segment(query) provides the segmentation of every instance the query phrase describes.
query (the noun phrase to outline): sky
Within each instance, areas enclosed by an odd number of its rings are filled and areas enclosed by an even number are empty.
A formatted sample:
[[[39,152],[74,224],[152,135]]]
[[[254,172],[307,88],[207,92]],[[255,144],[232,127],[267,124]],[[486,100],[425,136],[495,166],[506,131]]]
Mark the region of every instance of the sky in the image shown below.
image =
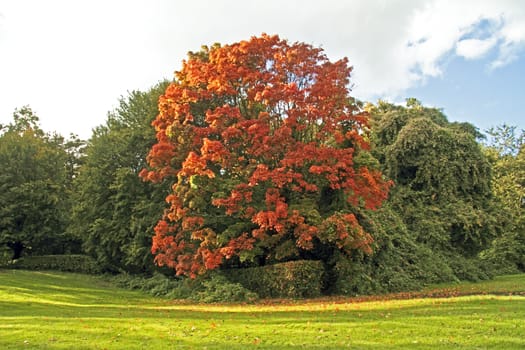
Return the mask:
[[[92,0],[88,1],[52,0],[0,0],[0,124],[10,123],[14,109],[28,104],[38,116],[45,131],[55,131],[65,136],[74,133],[87,140],[94,127],[105,123],[108,112],[116,107],[120,98],[133,90],[146,90],[163,79],[171,79],[188,52],[216,42],[229,44],[265,33],[277,35],[292,42],[301,41],[323,48],[331,61],[347,56],[354,69],[352,78],[352,95],[364,101],[376,102],[381,99],[400,104],[408,97],[415,97],[425,105],[441,108],[451,121],[471,122],[482,131],[505,123],[525,130],[525,114],[521,108],[525,98],[525,1],[521,0],[398,0],[322,0],[208,0]]]

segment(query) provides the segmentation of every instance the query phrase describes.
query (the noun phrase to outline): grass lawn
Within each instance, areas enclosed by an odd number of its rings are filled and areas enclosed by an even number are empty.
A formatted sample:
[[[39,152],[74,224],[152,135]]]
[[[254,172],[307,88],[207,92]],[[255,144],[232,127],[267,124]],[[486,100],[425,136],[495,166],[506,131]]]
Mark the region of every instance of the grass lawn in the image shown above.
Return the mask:
[[[311,300],[303,302],[263,303],[252,305],[198,305],[153,298],[140,293],[111,287],[96,277],[67,273],[0,270],[0,349],[268,349],[525,349],[525,274],[500,277],[494,280],[477,284],[447,285],[435,286],[424,292],[430,295],[454,295],[448,298],[421,298],[424,294],[416,295],[416,299],[387,300],[327,299]],[[479,295],[458,296],[474,293]]]

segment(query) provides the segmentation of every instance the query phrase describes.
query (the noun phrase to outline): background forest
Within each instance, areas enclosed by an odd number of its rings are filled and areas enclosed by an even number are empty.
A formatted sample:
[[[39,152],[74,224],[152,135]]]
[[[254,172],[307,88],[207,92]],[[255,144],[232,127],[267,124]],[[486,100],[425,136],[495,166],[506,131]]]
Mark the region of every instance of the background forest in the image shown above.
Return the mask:
[[[482,132],[469,123],[449,122],[440,109],[424,107],[417,100],[408,98],[403,106],[386,102],[366,103],[345,96],[344,108],[353,118],[350,124],[339,123],[346,138],[339,142],[335,136],[341,130],[333,129],[323,142],[334,145],[324,164],[316,163],[318,174],[309,173],[293,162],[293,181],[304,180],[303,190],[271,184],[272,179],[257,165],[269,163],[283,139],[276,138],[280,125],[271,130],[271,138],[236,159],[241,163],[224,162],[210,146],[206,166],[189,174],[187,152],[194,148],[191,130],[201,130],[199,142],[221,140],[208,119],[181,122],[170,134],[175,146],[167,152],[158,133],[163,128],[161,117],[169,107],[176,88],[192,88],[186,65],[173,82],[161,82],[147,91],[134,91],[121,98],[118,108],[108,113],[106,123],[94,129],[89,141],[45,132],[39,127],[39,119],[28,106],[14,111],[12,123],[0,127],[0,240],[2,261],[11,266],[47,266],[54,258],[60,269],[85,269],[98,273],[121,274],[123,283],[142,287],[149,284],[153,290],[163,284],[165,292],[179,291],[174,296],[189,296],[206,292],[250,299],[255,291],[260,296],[314,296],[318,294],[366,294],[413,290],[428,284],[447,281],[488,279],[497,274],[525,271],[525,132],[504,124]],[[367,169],[368,174],[354,173],[365,179],[346,190],[313,175],[328,176],[334,159],[349,159],[352,169]],[[208,118],[237,94],[218,91],[213,97],[191,102],[192,115]],[[242,181],[252,179],[255,173],[260,184],[250,194],[254,199],[254,213],[243,212],[248,202],[239,205],[227,191],[238,191],[248,201]],[[325,135],[312,124],[304,129],[314,134],[289,134],[303,146],[318,142]],[[248,92],[235,102],[239,107],[246,101],[246,115],[275,107],[269,102],[251,103]],[[189,55],[189,63],[208,64],[218,45]],[[186,210],[180,219],[181,235],[175,234],[175,209]],[[300,215],[280,216],[278,207],[284,207]],[[266,73],[279,74],[279,69],[265,63]],[[320,69],[318,63],[326,58],[316,55],[311,69]],[[343,194],[355,194],[355,204],[344,200]],[[251,164],[249,158],[257,162],[250,174],[243,173]],[[308,55],[297,60],[308,62],[311,47],[303,47]],[[299,153],[291,153],[282,159],[300,159]],[[268,155],[260,151],[263,144],[268,146]],[[183,204],[176,206],[174,197],[183,199]],[[313,151],[318,162],[324,153]],[[223,125],[222,135],[232,123]],[[319,191],[308,190],[313,183]],[[172,170],[178,166],[186,172]]]

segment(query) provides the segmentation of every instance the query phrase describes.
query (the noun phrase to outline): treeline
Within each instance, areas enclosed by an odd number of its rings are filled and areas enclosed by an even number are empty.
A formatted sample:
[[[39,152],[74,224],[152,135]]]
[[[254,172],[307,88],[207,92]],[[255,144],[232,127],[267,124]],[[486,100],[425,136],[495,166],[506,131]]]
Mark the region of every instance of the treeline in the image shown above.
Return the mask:
[[[284,158],[295,172],[286,178],[280,167],[281,179],[270,178],[271,167],[257,167],[273,157],[283,141],[267,137],[268,154],[249,143],[260,139],[261,125],[253,139],[245,136],[241,147],[223,135],[235,133],[233,120],[210,131],[208,117],[234,99],[221,94],[193,104],[191,121],[163,125],[158,116],[174,110],[170,94],[176,94],[174,85],[164,81],[144,92],[135,91],[120,100],[119,107],[109,113],[105,124],[97,127],[88,141],[43,132],[37,118],[28,106],[15,111],[12,122],[0,128],[0,239],[3,260],[40,255],[86,254],[92,257],[102,272],[150,275],[161,273],[172,277],[175,272],[195,276],[206,270],[223,271],[223,277],[215,277],[209,283],[221,284],[224,277],[236,282],[242,274],[230,272],[240,268],[252,268],[243,275],[262,276],[255,268],[293,261],[316,260],[322,268],[321,291],[326,294],[362,294],[416,289],[425,284],[445,281],[489,279],[494,274],[525,271],[525,133],[503,124],[482,134],[473,124],[449,122],[441,110],[422,106],[416,99],[408,99],[404,107],[381,101],[374,104],[350,100],[352,122],[324,134],[316,121],[289,133],[298,145],[314,145],[323,136],[321,151],[312,148],[311,154],[325,154],[328,147],[349,161],[347,165],[335,164],[339,172],[331,173],[332,155],[323,159],[290,151],[295,158]],[[228,145],[237,150],[252,149],[226,161],[210,151],[212,143],[200,144],[203,138]],[[188,154],[194,151],[209,154],[208,169],[188,166]],[[345,178],[348,189],[335,182],[347,166],[360,169],[361,183]],[[247,102],[245,115],[260,115],[265,103]],[[208,64],[211,49],[190,54],[190,58]],[[287,134],[274,123],[269,136]],[[293,265],[293,273],[306,278],[300,265]],[[253,207],[251,216],[245,213],[241,200]],[[390,185],[387,200],[378,199]],[[271,275],[288,268],[271,269]],[[292,187],[296,180],[305,188]],[[172,143],[163,142],[168,133]],[[355,194],[355,201],[344,200]],[[254,173],[246,173],[252,165]]]
[[[489,131],[486,138],[471,124],[449,122],[440,110],[421,106],[416,100],[409,99],[405,107],[382,102],[364,105],[371,115],[372,162],[377,162],[386,176],[395,182],[388,199],[379,210],[367,212],[367,230],[374,239],[372,254],[358,254],[349,259],[332,256],[333,272],[352,276],[338,281],[337,292],[358,293],[412,289],[426,283],[463,279],[477,280],[495,273],[525,270],[525,223],[523,210],[525,194],[525,158],[523,134],[508,126],[500,126]],[[106,124],[96,128],[87,143],[75,138],[67,140],[57,134],[46,134],[38,127],[38,119],[28,107],[17,110],[12,123],[3,127],[0,139],[0,157],[3,167],[0,186],[1,238],[4,259],[32,255],[85,253],[92,256],[105,271],[151,274],[157,270],[151,250],[153,230],[163,211],[170,186],[169,182],[155,184],[139,179],[139,172],[147,166],[146,157],[156,139],[151,123],[158,114],[157,100],[168,84],[163,82],[146,92],[134,92],[121,100],[119,108],[109,114]]]

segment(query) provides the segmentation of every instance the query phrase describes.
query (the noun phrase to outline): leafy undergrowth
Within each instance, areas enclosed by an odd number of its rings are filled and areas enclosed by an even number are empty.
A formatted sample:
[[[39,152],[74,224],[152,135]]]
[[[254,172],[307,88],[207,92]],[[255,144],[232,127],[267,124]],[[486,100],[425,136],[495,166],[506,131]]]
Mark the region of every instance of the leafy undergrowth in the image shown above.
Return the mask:
[[[516,275],[498,276],[491,280],[480,282],[464,282],[453,284],[447,283],[432,285],[420,291],[415,291],[394,293],[378,295],[369,295],[349,297],[344,296],[340,297],[327,297],[308,300],[301,300],[296,302],[305,303],[318,302],[349,303],[396,300],[432,298],[448,298],[477,295],[490,295],[525,296],[525,274],[518,274]],[[270,304],[284,304],[294,302],[286,299],[276,300],[276,299],[264,301],[261,303]]]
[[[257,349],[513,349],[525,348],[525,317],[525,275],[504,276],[484,283],[434,286],[418,294],[410,293],[370,298],[330,298],[301,301],[274,301],[248,305],[234,304],[190,304],[147,296],[140,292],[118,289],[96,277],[75,274],[52,272],[0,271],[0,349],[9,349]]]

